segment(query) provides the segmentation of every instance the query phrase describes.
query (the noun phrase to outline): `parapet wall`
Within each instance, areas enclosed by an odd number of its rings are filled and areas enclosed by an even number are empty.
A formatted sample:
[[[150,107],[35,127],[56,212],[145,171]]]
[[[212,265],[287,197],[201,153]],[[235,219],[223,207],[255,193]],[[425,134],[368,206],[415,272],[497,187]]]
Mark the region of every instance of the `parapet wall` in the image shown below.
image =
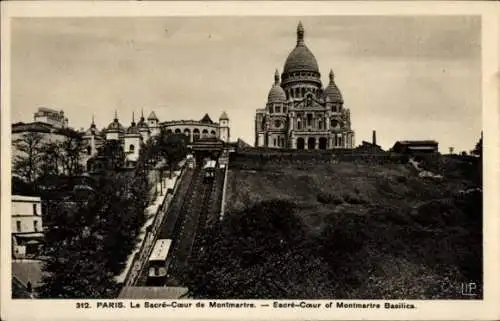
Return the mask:
[[[251,150],[235,152],[230,155],[229,167],[243,169],[257,169],[264,166],[273,166],[277,165],[284,166],[306,166],[311,163],[316,164],[333,164],[341,162],[369,163],[374,164],[399,163],[405,163],[409,160],[407,155],[385,152],[356,151],[352,150],[316,151],[268,150],[261,150],[253,149]]]

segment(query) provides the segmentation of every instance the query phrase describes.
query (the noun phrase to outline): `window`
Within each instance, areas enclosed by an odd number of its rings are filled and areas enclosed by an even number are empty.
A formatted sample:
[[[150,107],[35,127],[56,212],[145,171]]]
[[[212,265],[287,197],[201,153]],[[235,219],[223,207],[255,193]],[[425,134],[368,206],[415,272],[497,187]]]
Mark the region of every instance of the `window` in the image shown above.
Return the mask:
[[[320,130],[323,129],[323,123],[321,119],[318,121],[318,127]]]
[[[285,105],[283,108],[283,113],[287,113],[287,108]]]
[[[312,114],[308,114],[307,117],[307,126],[310,126],[308,127],[312,126]]]
[[[273,108],[271,105],[269,108],[269,112],[272,113],[273,113]]]
[[[36,204],[32,204],[33,208],[33,215],[38,215],[37,210],[37,204],[35,203]]]
[[[33,227],[35,232],[38,231],[38,222],[39,221],[35,220],[33,222]]]
[[[312,105],[312,100],[311,95],[308,95],[307,97],[306,104],[308,107]]]
[[[91,155],[91,146],[87,146],[87,154],[90,155]]]
[[[135,147],[132,143],[129,147],[130,152],[134,152]]]
[[[16,221],[16,228],[17,232],[21,232],[21,221]]]
[[[277,145],[277,141],[275,137],[273,140],[273,146],[276,146]]]
[[[280,106],[276,106],[275,111],[276,113],[280,113],[281,111],[281,110]]]
[[[274,125],[275,125],[276,128],[280,128],[281,126],[281,121],[280,120],[276,120]]]
[[[297,119],[297,129],[299,129],[300,131],[301,127],[301,119]]]

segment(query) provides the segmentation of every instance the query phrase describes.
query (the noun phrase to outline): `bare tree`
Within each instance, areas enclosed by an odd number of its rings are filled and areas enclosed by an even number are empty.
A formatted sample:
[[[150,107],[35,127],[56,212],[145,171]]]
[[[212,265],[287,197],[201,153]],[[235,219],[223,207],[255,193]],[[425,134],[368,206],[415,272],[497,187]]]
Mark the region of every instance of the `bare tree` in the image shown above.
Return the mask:
[[[26,132],[20,137],[14,140],[12,145],[17,152],[14,156],[12,161],[13,173],[23,179],[28,183],[33,183],[39,175],[41,167],[40,163],[43,153],[43,134],[36,132]]]
[[[83,154],[85,150],[81,137],[77,136],[66,136],[64,140],[59,143],[59,147],[62,152],[62,157],[60,157],[62,162],[62,170],[65,175],[71,176],[79,174],[83,171],[82,162],[81,162]]]

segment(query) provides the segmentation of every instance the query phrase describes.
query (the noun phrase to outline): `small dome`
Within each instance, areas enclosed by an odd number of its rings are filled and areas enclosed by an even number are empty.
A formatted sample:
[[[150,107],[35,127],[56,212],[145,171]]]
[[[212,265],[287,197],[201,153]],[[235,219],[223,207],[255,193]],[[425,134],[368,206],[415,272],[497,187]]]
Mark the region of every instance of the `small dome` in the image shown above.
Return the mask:
[[[140,120],[137,124],[138,129],[141,130],[149,130],[149,127],[146,121],[145,120],[144,115],[142,109],[141,111],[141,116]]]
[[[85,131],[84,136],[98,136],[100,134],[98,129],[96,127],[94,119],[94,115],[92,115],[92,119],[91,126]]]
[[[284,73],[291,73],[297,71],[311,71],[319,73],[319,69],[317,61],[312,52],[308,48],[305,44],[304,39],[304,29],[299,21],[297,29],[297,44],[296,46],[287,57],[284,68]]]
[[[143,117],[142,116],[139,122],[138,121],[137,127],[140,129],[149,129],[149,125],[148,127],[147,123]]]
[[[117,132],[124,132],[125,130],[124,128],[118,120],[119,119],[115,117],[114,121],[109,124],[106,130],[106,131]]]
[[[334,74],[332,70],[330,72],[329,78],[330,76],[330,81],[328,85],[325,89],[323,95],[324,99],[329,102],[339,103],[343,103],[343,99],[342,95],[340,91],[336,85],[334,79]]]
[[[269,92],[268,97],[268,103],[273,103],[286,102],[286,94],[282,87],[280,86],[279,81],[279,74],[278,70],[276,70],[275,77],[275,81],[272,87]]]
[[[132,122],[131,126],[127,129],[126,133],[129,134],[140,134],[139,131],[138,126],[134,123],[136,122]]]
[[[224,110],[219,118],[219,120],[229,120],[229,119],[227,114]]]
[[[93,127],[92,125],[89,129],[88,128],[85,132],[84,136],[98,136],[100,134],[98,130],[95,126],[94,124]]]

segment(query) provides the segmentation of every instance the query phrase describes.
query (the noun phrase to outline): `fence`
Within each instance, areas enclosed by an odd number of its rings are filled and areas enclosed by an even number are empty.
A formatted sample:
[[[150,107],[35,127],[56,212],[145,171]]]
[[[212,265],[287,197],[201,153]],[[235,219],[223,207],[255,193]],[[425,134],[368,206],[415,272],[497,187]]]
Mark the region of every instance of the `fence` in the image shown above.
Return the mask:
[[[220,220],[222,220],[224,216],[225,212],[226,194],[227,184],[228,170],[229,172],[228,164],[227,163],[224,169],[224,178],[222,190],[222,196],[220,214]]]

